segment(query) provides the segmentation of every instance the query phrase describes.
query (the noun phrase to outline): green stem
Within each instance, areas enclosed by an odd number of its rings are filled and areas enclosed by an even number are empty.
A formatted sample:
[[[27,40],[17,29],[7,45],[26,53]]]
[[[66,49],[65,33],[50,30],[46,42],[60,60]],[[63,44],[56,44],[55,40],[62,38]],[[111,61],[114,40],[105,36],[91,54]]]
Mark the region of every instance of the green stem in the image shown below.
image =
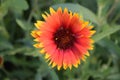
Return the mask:
[[[112,6],[106,15],[106,20],[114,10],[116,7],[117,2],[118,4],[118,0],[114,0],[114,2]]]
[[[120,13],[118,13],[118,16],[117,14],[113,20],[112,19],[112,24],[114,24],[120,17]]]

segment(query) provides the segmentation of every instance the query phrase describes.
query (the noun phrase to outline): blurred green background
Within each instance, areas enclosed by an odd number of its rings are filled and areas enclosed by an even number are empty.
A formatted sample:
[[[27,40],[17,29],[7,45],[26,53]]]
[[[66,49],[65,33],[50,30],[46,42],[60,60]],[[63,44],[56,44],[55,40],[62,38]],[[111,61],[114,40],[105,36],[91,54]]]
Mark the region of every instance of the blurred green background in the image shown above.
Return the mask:
[[[0,0],[0,80],[120,80],[120,0]],[[30,34],[30,32],[34,29],[35,29],[34,23],[38,20],[43,20],[42,16],[40,15],[46,11],[49,12],[49,7],[52,7],[51,6],[56,9],[60,6],[63,8],[66,7],[70,10],[74,12],[76,12],[83,16],[84,20],[90,21],[91,24],[95,26],[96,34],[92,37],[95,41],[95,47],[93,51],[89,51],[91,56],[87,58],[86,62],[82,62],[80,66],[77,68],[73,68],[72,70],[66,69],[68,70],[63,70],[57,71],[57,69],[56,68],[52,69],[48,66],[43,57],[44,56],[39,53],[39,49],[34,48],[32,45],[34,44],[33,39]]]

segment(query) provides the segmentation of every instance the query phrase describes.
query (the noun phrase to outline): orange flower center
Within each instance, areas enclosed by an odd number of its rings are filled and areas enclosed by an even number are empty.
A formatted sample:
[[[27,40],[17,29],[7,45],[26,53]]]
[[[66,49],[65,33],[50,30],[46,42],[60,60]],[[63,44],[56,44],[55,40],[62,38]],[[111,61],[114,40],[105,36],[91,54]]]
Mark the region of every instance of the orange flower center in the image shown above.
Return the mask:
[[[75,37],[71,30],[61,27],[55,32],[54,36],[54,40],[58,48],[65,50],[73,46],[74,40],[75,42]]]

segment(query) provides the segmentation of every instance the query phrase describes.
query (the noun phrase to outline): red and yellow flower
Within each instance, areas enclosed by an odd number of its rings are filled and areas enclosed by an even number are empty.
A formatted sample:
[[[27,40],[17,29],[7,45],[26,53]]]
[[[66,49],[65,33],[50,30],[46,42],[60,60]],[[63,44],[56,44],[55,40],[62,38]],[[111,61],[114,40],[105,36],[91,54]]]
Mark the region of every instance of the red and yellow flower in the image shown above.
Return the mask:
[[[89,25],[89,22],[82,20],[80,16],[76,13],[73,13],[66,8],[62,11],[62,9],[60,8],[56,9],[58,10],[56,11],[52,8],[50,8],[50,13],[49,15],[46,11],[44,15],[43,13],[42,15],[44,19],[44,21],[37,21],[35,24],[35,25],[37,28],[37,30],[32,31],[32,35],[35,39],[33,40],[37,42],[34,46],[37,48],[41,48],[40,53],[44,54],[45,55],[45,59],[50,63],[48,64],[53,66],[52,67],[58,66],[57,67],[57,68],[59,71],[62,66],[65,69],[70,68],[71,70],[72,66],[77,67],[78,67],[78,64],[80,64],[81,60],[85,61],[86,56],[89,56],[89,54],[88,50],[92,50],[93,49],[93,45],[92,45],[94,41],[91,38],[91,37],[95,32],[94,30],[90,30],[94,27]]]

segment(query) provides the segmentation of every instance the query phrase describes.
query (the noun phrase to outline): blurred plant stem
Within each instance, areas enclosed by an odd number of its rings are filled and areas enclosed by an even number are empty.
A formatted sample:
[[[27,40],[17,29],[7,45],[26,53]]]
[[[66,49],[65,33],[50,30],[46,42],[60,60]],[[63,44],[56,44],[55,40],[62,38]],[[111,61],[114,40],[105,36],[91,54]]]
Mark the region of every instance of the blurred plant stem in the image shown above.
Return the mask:
[[[112,21],[112,25],[113,24],[120,18],[120,13],[119,14],[118,13]]]
[[[97,26],[101,26],[107,23],[105,21],[109,18],[107,17],[111,17],[110,16],[114,11],[117,6],[117,2],[118,4],[119,0],[114,0],[114,2],[111,7],[104,16],[103,14],[102,16],[103,11],[102,11],[105,7],[106,6],[107,6],[105,2],[105,4],[101,3],[103,4],[99,3],[98,4],[98,13],[97,16],[98,14],[98,19],[101,24]],[[119,14],[114,17],[116,18],[114,18],[112,23],[119,19]]]
[[[97,13],[98,17],[99,19],[101,16],[102,11],[103,7],[102,5],[100,6],[99,4],[98,9],[98,15]]]
[[[107,14],[106,15],[106,20],[108,18],[115,9],[116,7],[117,2],[118,4],[118,0],[114,0],[114,2],[112,6],[109,10]]]
[[[9,72],[5,70],[4,66],[2,66],[1,69],[7,76],[9,76]]]
[[[33,14],[35,10],[39,10],[38,7],[37,3],[38,5],[38,0],[33,0],[33,3],[32,8],[29,15],[27,22],[30,23],[31,20],[33,16]]]

